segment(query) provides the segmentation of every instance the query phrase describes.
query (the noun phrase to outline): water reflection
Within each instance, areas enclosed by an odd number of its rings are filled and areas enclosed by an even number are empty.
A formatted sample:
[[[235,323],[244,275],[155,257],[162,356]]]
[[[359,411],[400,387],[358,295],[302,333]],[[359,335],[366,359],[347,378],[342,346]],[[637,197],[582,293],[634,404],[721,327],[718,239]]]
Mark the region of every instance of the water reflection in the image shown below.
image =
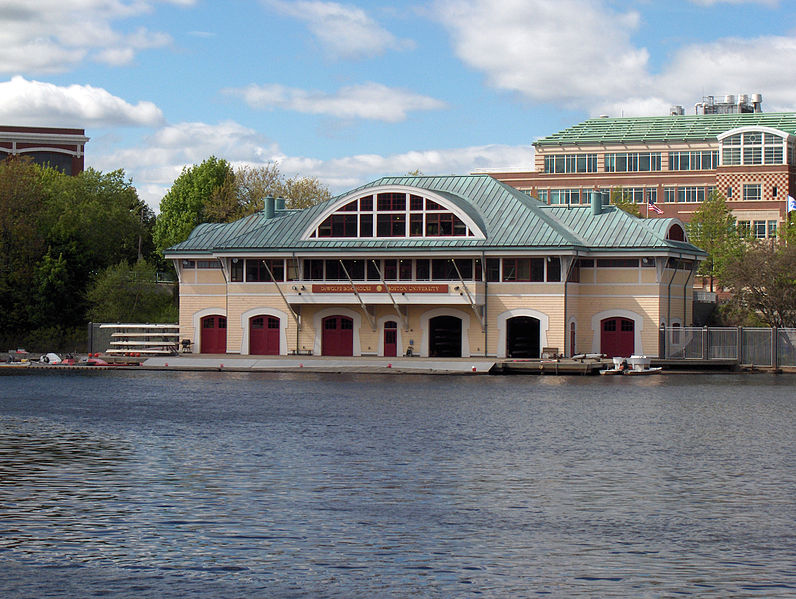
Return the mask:
[[[0,587],[4,596],[39,596],[65,589],[68,596],[267,596],[272,597],[539,596],[659,597],[686,594],[707,597],[785,597],[794,595],[794,406],[791,379],[771,377],[652,377],[620,382],[587,377],[411,377],[113,373],[106,377],[12,377],[0,392],[0,559],[5,567]]]

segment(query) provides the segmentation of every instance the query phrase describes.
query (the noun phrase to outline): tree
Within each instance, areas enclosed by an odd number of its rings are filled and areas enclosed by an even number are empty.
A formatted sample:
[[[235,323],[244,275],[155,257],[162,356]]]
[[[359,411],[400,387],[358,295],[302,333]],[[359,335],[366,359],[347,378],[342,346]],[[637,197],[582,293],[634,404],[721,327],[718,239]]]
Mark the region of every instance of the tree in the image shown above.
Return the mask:
[[[12,335],[28,327],[29,311],[28,301],[31,297],[31,291],[34,287],[34,273],[32,265],[36,265],[46,246],[42,224],[42,208],[45,198],[39,175],[40,169],[29,160],[12,157],[0,163],[0,330],[5,334]]]
[[[610,196],[610,204],[615,206],[621,210],[639,218],[642,218],[639,206],[633,201],[632,197],[620,186],[611,189]]]
[[[115,265],[109,266],[96,276],[87,291],[87,298],[91,305],[88,315],[91,320],[102,322],[177,322],[178,314],[171,288],[159,285],[156,281],[156,271],[155,266],[141,259],[132,266],[123,261]]]
[[[286,207],[290,209],[303,209],[330,199],[331,195],[327,187],[322,184],[317,178],[298,177],[294,177],[284,181],[281,186],[280,191],[276,196],[286,198]]]
[[[228,161],[211,156],[200,164],[184,168],[160,203],[160,211],[153,230],[153,239],[156,247],[160,251],[185,240],[194,228],[202,222],[212,222],[206,218],[207,202],[228,180],[234,173]]]
[[[202,222],[230,222],[264,209],[265,198],[269,196],[284,198],[288,209],[303,209],[332,198],[329,190],[317,178],[297,177],[286,179],[275,162],[261,167],[242,166],[234,171],[234,176],[230,176],[204,201]]]
[[[695,212],[693,218],[687,226],[690,242],[707,252],[707,258],[700,264],[698,274],[709,277],[710,283],[710,291],[714,291],[714,280],[720,276],[723,266],[729,258],[738,257],[742,244],[742,240],[736,228],[735,219],[727,206],[726,200],[721,193],[714,191]]]
[[[734,293],[729,303],[736,313],[747,314],[757,314],[770,327],[796,327],[796,245],[769,240],[756,240],[746,243],[741,252],[728,258],[722,270],[721,281]]]

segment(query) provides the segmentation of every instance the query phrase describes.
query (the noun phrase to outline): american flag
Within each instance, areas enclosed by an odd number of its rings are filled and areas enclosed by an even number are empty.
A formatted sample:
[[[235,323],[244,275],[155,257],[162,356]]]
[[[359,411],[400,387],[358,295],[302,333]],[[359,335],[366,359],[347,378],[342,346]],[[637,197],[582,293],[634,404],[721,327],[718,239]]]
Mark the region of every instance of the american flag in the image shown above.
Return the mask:
[[[660,208],[656,206],[656,204],[651,201],[649,202],[648,203],[648,209],[658,214],[663,214],[663,210]]]

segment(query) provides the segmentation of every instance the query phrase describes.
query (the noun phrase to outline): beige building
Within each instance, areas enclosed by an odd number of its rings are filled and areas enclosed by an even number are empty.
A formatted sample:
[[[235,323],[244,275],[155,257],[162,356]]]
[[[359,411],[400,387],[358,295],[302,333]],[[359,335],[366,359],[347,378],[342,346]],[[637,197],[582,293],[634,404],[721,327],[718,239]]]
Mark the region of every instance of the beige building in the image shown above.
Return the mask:
[[[545,352],[558,354],[659,355],[660,325],[689,325],[692,321],[692,288],[696,266],[704,254],[686,240],[682,224],[676,219],[641,220],[596,201],[585,206],[546,205],[486,175],[385,178],[303,211],[287,211],[269,197],[264,211],[231,224],[201,224],[186,241],[165,252],[178,269],[180,292],[180,334],[192,341],[196,352],[250,355],[459,356],[538,358]]]

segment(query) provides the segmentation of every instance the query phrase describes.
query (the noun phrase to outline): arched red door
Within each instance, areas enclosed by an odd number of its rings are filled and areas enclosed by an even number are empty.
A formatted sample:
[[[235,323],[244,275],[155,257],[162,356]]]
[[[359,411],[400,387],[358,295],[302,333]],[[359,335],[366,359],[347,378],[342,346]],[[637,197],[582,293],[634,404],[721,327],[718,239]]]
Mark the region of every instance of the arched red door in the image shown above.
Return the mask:
[[[252,317],[249,322],[249,353],[253,355],[279,355],[280,327],[280,319],[275,317],[265,315]]]
[[[325,356],[353,356],[353,319],[340,315],[324,318],[322,322],[322,344],[321,353]]]
[[[397,323],[394,321],[387,321],[384,325],[384,357],[393,357],[397,356]]]
[[[226,353],[226,326],[227,324],[226,317],[217,315],[212,315],[201,318],[201,353]]]
[[[601,352],[605,354],[609,357],[627,357],[635,354],[634,338],[635,334],[634,329],[634,321],[630,319],[615,317],[601,320]]]

